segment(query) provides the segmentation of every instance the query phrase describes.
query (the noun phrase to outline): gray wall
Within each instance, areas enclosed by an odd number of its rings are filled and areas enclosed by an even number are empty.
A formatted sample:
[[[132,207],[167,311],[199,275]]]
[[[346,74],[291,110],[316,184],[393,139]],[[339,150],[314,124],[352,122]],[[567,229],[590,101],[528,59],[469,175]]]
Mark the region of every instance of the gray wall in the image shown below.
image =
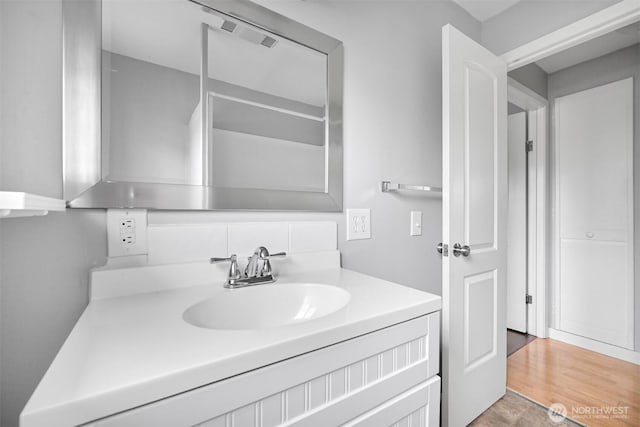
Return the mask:
[[[0,390],[1,426],[16,426],[19,413],[88,302],[88,272],[91,267],[105,263],[106,243],[105,211],[69,211],[65,213],[52,213],[46,217],[0,220],[0,345]],[[1,0],[0,5],[0,56],[3,66],[0,81],[0,110],[4,113],[0,127],[0,178],[3,190],[27,191],[58,198],[62,197],[61,171],[62,167],[61,122],[61,7],[59,1]]]
[[[621,0],[524,0],[484,22],[482,26],[482,44],[495,53],[502,54],[512,49],[578,20],[620,1]]]
[[[202,154],[200,108],[194,123],[194,112],[200,101],[200,76],[110,52],[102,51],[102,139],[103,151],[109,154],[102,159],[102,176],[105,180],[200,185],[202,181]],[[215,97],[213,110],[213,126],[219,130],[213,132],[213,181],[216,186],[246,188],[301,189],[324,190],[324,152],[318,145],[324,145],[324,123]],[[325,109],[211,79],[208,86],[215,92],[271,104],[323,115]],[[246,173],[250,168],[254,173]]]
[[[508,115],[516,114],[522,112],[526,112],[523,109],[511,103],[508,103]]]
[[[328,219],[338,222],[338,239],[344,267],[439,294],[441,290],[441,260],[434,247],[441,239],[441,199],[420,193],[382,194],[379,187],[382,180],[440,186],[442,181],[441,27],[449,22],[479,41],[480,24],[451,1],[379,1],[371,2],[349,1],[319,1],[295,2],[272,0],[262,0],[258,3],[344,41],[345,52],[344,137],[344,208],[371,208],[372,239],[346,242],[344,214],[309,214],[197,213],[151,212],[149,223],[177,222]],[[410,214],[412,210],[423,211],[423,237],[409,237]],[[394,21],[402,25],[388,25]]]
[[[102,178],[119,181],[161,182],[179,184],[194,184],[189,178],[187,155],[189,151],[189,120],[200,99],[200,85],[198,76],[181,71],[124,56],[103,51],[102,62],[103,81],[102,139],[109,142],[109,162],[103,161]],[[154,158],[155,162],[148,162],[149,158]]]
[[[547,97],[548,87],[548,75],[543,69],[536,64],[533,63],[509,72],[509,76],[521,83],[541,96],[545,98]]]
[[[330,219],[339,223],[339,244],[345,267],[440,294],[441,281],[440,259],[434,248],[441,238],[441,200],[420,194],[381,194],[378,187],[382,179],[441,185],[441,27],[449,22],[479,41],[481,25],[450,0],[425,2],[403,1],[360,2],[356,1],[288,2],[265,0],[259,2],[345,42],[345,150],[345,207],[370,207],[372,211],[372,240],[346,242],[343,214],[304,214],[151,212],[150,222],[177,221],[311,220]],[[106,228],[104,211],[78,210],[37,218],[1,220],[1,347],[0,370],[2,426],[16,426],[19,413],[87,303],[89,269],[106,261]],[[4,190],[29,191],[61,198],[61,0],[1,0],[0,6],[2,42],[0,54],[6,65],[2,73],[0,108],[8,113],[0,128],[2,153],[1,176]],[[409,211],[424,211],[423,237],[409,237]]]
[[[554,150],[555,141],[553,135],[555,98],[592,88],[631,77],[634,78],[634,159],[634,210],[635,234],[634,238],[635,252],[635,330],[635,347],[636,351],[640,350],[640,226],[636,225],[640,223],[640,173],[636,173],[640,165],[640,106],[640,44],[638,44],[557,72],[549,75],[549,89],[548,96],[550,107],[551,129],[551,150]],[[554,188],[553,182],[550,188]],[[552,310],[556,309],[555,305]]]

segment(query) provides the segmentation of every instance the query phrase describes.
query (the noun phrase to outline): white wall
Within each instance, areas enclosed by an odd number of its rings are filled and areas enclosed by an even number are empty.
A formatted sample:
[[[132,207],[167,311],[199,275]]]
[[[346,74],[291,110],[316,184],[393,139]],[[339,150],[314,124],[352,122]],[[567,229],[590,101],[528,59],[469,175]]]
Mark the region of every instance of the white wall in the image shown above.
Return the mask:
[[[518,3],[486,21],[482,24],[482,44],[495,53],[502,54],[521,45],[576,21],[622,0],[523,0]]]
[[[53,213],[46,217],[0,220],[0,317],[0,390],[1,426],[16,426],[19,413],[88,302],[88,271],[92,266],[104,264],[106,253],[106,228],[104,211],[75,211],[63,213]],[[62,197],[61,90],[62,79],[61,62],[61,6],[59,1],[1,0],[0,5],[0,55],[3,65],[0,81],[0,109],[4,114],[0,129],[1,152],[0,177],[3,190],[29,191],[53,197]]]
[[[640,44],[638,44],[557,72],[549,75],[549,88],[548,97],[550,105],[550,111],[551,125],[554,126],[554,104],[555,98],[595,87],[634,76],[634,148],[634,165],[640,165],[640,113]],[[635,208],[634,212],[635,226],[634,234],[635,254],[635,325],[640,325],[640,210],[639,206],[640,196],[640,174],[634,173]],[[635,327],[635,350],[640,351],[640,326]],[[556,302],[552,300],[552,313],[557,312]],[[551,135],[552,153],[555,142],[553,138],[554,133],[552,128]],[[552,323],[551,327],[559,327]],[[551,171],[555,166],[551,164]],[[555,185],[551,183],[551,189]],[[552,289],[551,295],[555,294]]]

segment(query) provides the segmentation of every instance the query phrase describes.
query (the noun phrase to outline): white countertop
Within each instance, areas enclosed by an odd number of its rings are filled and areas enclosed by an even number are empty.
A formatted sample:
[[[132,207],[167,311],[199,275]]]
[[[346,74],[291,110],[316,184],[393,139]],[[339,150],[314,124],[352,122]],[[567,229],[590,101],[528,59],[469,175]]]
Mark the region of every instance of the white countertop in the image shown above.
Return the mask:
[[[325,317],[293,325],[257,330],[215,330],[196,327],[185,322],[182,317],[184,311],[193,304],[222,292],[235,292],[225,289],[217,282],[165,290],[92,300],[79,320],[21,414],[21,427],[69,425],[81,424],[220,380],[297,355],[439,310],[441,306],[441,297],[340,268],[331,268],[325,270],[288,274],[271,286],[289,282],[321,283],[338,286],[350,292],[351,298],[346,307]]]

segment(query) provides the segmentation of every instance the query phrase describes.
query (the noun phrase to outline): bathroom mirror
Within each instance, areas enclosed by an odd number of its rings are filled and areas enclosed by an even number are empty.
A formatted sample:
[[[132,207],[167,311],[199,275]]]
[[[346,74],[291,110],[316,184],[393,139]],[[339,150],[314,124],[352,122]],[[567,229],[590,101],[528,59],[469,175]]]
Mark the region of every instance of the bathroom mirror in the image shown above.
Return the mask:
[[[64,99],[65,195],[70,207],[119,207],[157,209],[274,210],[338,211],[342,210],[342,45],[339,41],[248,1],[176,0],[119,0],[63,1],[64,26]]]

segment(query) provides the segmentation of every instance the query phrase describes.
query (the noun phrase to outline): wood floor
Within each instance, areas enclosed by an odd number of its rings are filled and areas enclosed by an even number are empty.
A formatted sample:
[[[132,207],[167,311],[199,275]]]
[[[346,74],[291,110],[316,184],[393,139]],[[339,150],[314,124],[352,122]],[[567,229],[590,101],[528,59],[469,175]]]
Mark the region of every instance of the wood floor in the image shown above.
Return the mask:
[[[551,339],[537,339],[508,357],[507,387],[547,406],[557,403],[561,403],[566,406],[569,416],[590,426],[640,426],[640,366],[626,362]]]

